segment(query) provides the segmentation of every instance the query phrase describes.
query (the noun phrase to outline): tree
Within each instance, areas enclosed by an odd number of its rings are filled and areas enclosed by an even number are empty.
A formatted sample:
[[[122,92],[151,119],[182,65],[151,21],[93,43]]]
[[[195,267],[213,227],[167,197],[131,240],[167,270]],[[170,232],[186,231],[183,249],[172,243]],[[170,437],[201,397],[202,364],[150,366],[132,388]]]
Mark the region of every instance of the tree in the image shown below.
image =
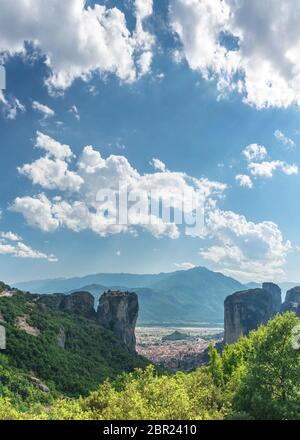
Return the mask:
[[[265,326],[260,327],[256,332],[252,332],[248,338],[251,342],[252,348],[245,357],[243,361],[244,372],[241,377],[239,390],[234,398],[234,405],[237,410],[245,411],[256,419],[300,419],[300,350],[296,350],[293,346],[293,330],[300,322],[298,318],[292,313],[285,313],[287,314],[277,316]]]
[[[222,386],[224,382],[223,372],[223,368],[222,359],[215,347],[212,345],[210,345],[209,350],[209,355],[210,359],[209,370],[212,376],[214,384],[217,386]]]

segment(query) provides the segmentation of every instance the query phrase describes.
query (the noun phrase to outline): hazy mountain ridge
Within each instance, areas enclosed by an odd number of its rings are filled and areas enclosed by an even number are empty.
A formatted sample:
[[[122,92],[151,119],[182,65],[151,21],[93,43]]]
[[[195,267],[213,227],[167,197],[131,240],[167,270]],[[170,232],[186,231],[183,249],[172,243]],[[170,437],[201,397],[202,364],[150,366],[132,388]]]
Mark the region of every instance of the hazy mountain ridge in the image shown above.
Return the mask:
[[[123,286],[127,288],[147,287],[155,282],[168,277],[170,273],[152,274],[138,274],[116,273],[107,274],[105,273],[99,273],[80,277],[37,280],[13,284],[13,287],[26,291],[29,291],[33,293],[45,293],[62,292],[66,293],[84,286],[99,284],[106,287]]]
[[[158,323],[179,321],[184,322],[191,321],[207,323],[223,322],[223,304],[226,297],[238,290],[242,290],[246,287],[236,280],[220,273],[211,271],[203,267],[197,267],[189,270],[149,275],[121,274],[101,274],[89,275],[81,278],[61,279],[29,282],[16,284],[15,287],[33,292],[38,291],[38,293],[61,292],[68,293],[78,289],[91,292],[97,300],[107,289],[133,290],[138,294],[140,305],[139,322],[153,322]]]

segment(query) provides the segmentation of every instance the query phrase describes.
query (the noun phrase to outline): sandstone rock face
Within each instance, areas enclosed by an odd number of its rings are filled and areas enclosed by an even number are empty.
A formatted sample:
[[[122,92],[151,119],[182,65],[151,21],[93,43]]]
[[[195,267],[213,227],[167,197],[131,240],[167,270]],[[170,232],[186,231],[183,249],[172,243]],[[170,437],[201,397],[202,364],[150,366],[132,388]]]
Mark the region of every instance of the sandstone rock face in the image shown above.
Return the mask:
[[[94,298],[92,294],[88,292],[76,292],[69,295],[65,295],[62,302],[61,307],[63,310],[67,310],[82,314],[87,315],[93,314],[94,310]]]
[[[296,313],[297,316],[300,317],[300,287],[294,287],[294,288],[290,290],[287,292],[285,301],[282,306],[282,312],[292,311],[292,312]]]
[[[267,323],[274,315],[273,295],[267,290],[263,289],[251,289],[245,291],[237,292],[225,299],[224,308],[224,313],[225,335],[224,340],[225,344],[235,343],[242,335],[247,335],[252,330],[257,329],[259,325]]]
[[[273,300],[273,310],[275,316],[278,312],[279,314],[281,310],[282,301],[281,290],[278,285],[277,285],[273,283],[263,283],[262,287],[263,289],[268,291],[271,293]]]
[[[107,329],[111,330],[117,337],[123,341],[130,351],[135,351],[136,342],[135,333],[135,329],[139,308],[137,295],[135,293],[115,291],[109,291],[104,293],[100,299],[97,314],[97,320],[100,325]]]
[[[29,335],[36,337],[40,336],[40,330],[37,328],[30,326],[27,321],[28,320],[28,316],[26,315],[24,316],[20,316],[16,318],[15,324],[18,329],[24,331]]]
[[[94,297],[88,292],[76,292],[69,295],[60,294],[44,295],[37,295],[35,298],[36,303],[41,309],[46,310],[50,308],[74,312],[87,316],[91,316],[95,314],[94,307]]]

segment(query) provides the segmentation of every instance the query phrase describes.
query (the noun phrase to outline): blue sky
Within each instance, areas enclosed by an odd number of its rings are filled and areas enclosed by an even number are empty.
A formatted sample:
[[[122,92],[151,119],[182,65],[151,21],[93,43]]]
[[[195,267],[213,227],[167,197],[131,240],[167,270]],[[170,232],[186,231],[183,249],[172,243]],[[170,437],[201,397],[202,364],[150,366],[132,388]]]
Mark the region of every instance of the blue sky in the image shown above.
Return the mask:
[[[0,0],[2,19],[11,22],[0,31],[0,46],[7,75],[7,85],[0,98],[1,111],[0,120],[2,159],[0,163],[0,279],[10,282],[32,279],[79,275],[97,272],[123,272],[151,273],[203,265],[243,280],[282,280],[299,281],[299,189],[299,140],[300,134],[297,75],[300,59],[291,56],[300,39],[300,32],[282,38],[275,44],[265,30],[272,23],[284,22],[283,11],[291,21],[290,10],[273,12],[257,25],[260,41],[251,38],[249,27],[256,14],[242,1],[240,10],[236,11],[230,0],[224,4],[235,16],[235,22],[230,22],[227,12],[218,0],[213,1],[215,9],[211,10],[205,0],[173,0],[165,2],[146,0],[139,9],[138,1],[89,2],[84,11],[81,0],[69,0],[59,9],[57,0],[49,2],[54,8],[48,14],[48,28],[43,21],[47,19],[44,9],[37,6],[40,21],[37,30],[30,17],[30,11],[23,1],[19,13],[4,0]],[[88,176],[91,187],[101,180],[104,172],[119,173],[122,164],[122,178],[134,179],[135,185],[156,185],[158,177],[163,190],[168,191],[168,182],[186,182],[187,176],[220,185],[208,195],[207,234],[203,237],[192,237],[166,229],[155,231],[135,225],[127,231],[99,231],[84,218],[68,208],[78,200],[93,213],[94,208],[88,204],[85,183],[74,191],[69,186],[81,178],[78,162],[86,145],[102,155],[106,171],[100,170],[94,181]],[[105,33],[97,36],[97,29],[86,34],[84,53],[72,49],[82,41],[72,25],[62,26],[73,10],[79,28],[85,29],[87,18],[97,27],[95,2],[107,9],[100,19]],[[36,161],[46,157],[51,166],[59,159],[59,166],[67,166],[67,176],[47,175],[47,170],[39,168]],[[49,149],[55,140],[59,149],[67,145],[76,158],[53,155]],[[42,210],[32,212],[31,208],[42,193],[44,198]],[[166,169],[155,169],[151,163],[154,157],[163,162]],[[120,23],[127,28],[128,37],[117,35]],[[113,22],[107,22],[112,6],[115,14]],[[65,34],[65,39],[55,41],[58,31]],[[287,49],[292,53],[288,63],[284,59]],[[107,47],[99,49],[104,34]],[[45,217],[46,208],[51,205],[51,214]],[[266,68],[264,49],[269,55]],[[107,158],[117,156],[115,163]],[[230,35],[222,40],[225,30]],[[289,71],[291,63],[296,69]]]

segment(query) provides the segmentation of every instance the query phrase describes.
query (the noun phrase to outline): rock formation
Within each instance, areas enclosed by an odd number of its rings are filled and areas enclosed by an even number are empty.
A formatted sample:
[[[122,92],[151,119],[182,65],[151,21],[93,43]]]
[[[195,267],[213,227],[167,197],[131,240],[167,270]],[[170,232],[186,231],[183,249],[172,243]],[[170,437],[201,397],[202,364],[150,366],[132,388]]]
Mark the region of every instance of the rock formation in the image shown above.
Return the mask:
[[[278,285],[268,282],[270,283],[263,283],[262,287],[263,289],[268,291],[271,293],[273,300],[273,310],[275,316],[278,312],[279,314],[281,310],[282,301],[281,290]]]
[[[88,292],[76,292],[69,295],[65,295],[62,302],[61,307],[63,310],[72,311],[76,313],[84,314],[85,315],[89,315],[93,314],[94,310],[94,304],[95,300],[92,294]]]
[[[135,351],[136,340],[135,335],[135,328],[138,315],[138,298],[135,293],[115,291],[108,291],[102,295],[99,301],[99,304],[97,312],[97,320],[100,325],[107,329],[111,330],[117,337],[123,341],[130,351]]]
[[[64,328],[65,327],[60,327],[59,332],[57,336],[57,343],[59,347],[64,348],[65,348],[66,340],[66,334]]]
[[[296,313],[297,316],[300,317],[300,287],[294,287],[294,288],[288,291],[286,295],[285,301],[282,306],[282,312],[285,312],[290,311]]]
[[[64,311],[69,311],[81,314],[85,316],[91,316],[95,315],[94,304],[94,297],[88,292],[76,292],[69,295],[62,294],[42,295],[34,295],[35,301],[39,308],[43,310],[51,309],[58,309]]]
[[[15,322],[15,326],[20,330],[24,331],[29,335],[36,337],[40,336],[40,331],[38,328],[30,326],[27,321],[29,317],[26,315],[24,316],[20,316],[16,318]]]
[[[251,289],[249,290],[237,292],[225,299],[224,308],[224,313],[225,335],[224,340],[226,344],[234,343],[243,335],[247,335],[252,330],[256,329],[261,324],[267,323],[274,315],[274,306],[273,295],[269,290],[261,289]]]
[[[28,378],[33,384],[36,388],[45,393],[49,393],[50,391],[50,390],[46,385],[42,383],[40,379],[39,379],[34,376],[28,376]]]

